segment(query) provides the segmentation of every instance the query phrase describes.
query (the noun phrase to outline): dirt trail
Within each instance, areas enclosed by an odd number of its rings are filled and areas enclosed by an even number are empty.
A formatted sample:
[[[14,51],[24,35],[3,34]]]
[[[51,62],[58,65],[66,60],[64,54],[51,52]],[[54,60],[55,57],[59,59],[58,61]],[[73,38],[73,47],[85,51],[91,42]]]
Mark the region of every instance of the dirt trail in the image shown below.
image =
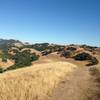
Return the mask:
[[[89,72],[89,68],[84,65],[88,62],[77,62],[71,59],[67,59],[63,58],[60,57],[55,54],[50,54],[52,55],[49,55],[45,57],[40,58],[40,64],[46,62],[44,63],[59,61],[63,61],[67,62],[66,61],[74,64],[80,67],[75,71],[74,72],[69,74],[69,75],[67,74],[65,78],[64,76],[64,78],[58,85],[56,89],[54,89],[53,94],[54,95],[52,95],[50,100],[87,100],[88,97],[89,99],[89,91],[90,93],[89,88],[90,90],[92,86],[93,87],[94,84],[93,83],[91,79],[92,76],[91,76]]]
[[[87,99],[89,95],[88,96],[89,92],[88,89],[92,87],[93,85],[91,79],[90,81],[91,77],[89,73],[88,68],[82,67],[78,69],[72,73],[71,73],[64,78],[58,86],[53,92],[53,94],[50,100],[87,100]]]

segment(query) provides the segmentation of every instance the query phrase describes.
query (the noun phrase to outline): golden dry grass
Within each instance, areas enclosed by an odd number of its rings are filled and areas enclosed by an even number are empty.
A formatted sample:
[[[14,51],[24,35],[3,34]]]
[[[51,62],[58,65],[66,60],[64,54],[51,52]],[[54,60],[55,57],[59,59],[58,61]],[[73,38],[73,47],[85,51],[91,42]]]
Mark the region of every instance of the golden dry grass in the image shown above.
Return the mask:
[[[32,53],[40,54],[40,52],[32,48],[24,48],[21,50],[22,52],[26,50],[30,50],[31,54]]]
[[[74,65],[66,62],[55,62],[51,63],[43,64],[38,64],[31,67],[19,69],[17,70],[6,72],[0,75],[0,100],[48,100],[52,94],[52,92],[56,87],[59,83],[66,75],[67,74],[74,71],[76,68],[77,70],[77,66]]]
[[[7,59],[7,62],[2,62],[1,58],[0,61],[0,68],[6,69],[7,68],[10,66],[11,66],[15,63],[13,62],[15,61]]]
[[[21,43],[14,43],[15,46],[20,48],[21,47],[25,46]]]

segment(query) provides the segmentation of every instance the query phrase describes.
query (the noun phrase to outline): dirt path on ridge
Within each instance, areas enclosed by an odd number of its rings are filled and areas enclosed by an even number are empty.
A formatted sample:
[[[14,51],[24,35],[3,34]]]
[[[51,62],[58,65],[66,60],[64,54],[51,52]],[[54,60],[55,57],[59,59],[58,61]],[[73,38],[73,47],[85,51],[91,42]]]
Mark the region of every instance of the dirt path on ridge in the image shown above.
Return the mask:
[[[59,55],[53,54],[51,54],[47,56],[40,57],[40,59],[33,64],[40,64],[44,63],[60,61],[69,62],[74,64],[78,66],[79,68],[72,73],[67,74],[65,78],[64,76],[64,79],[58,84],[57,88],[53,90],[53,93],[51,97],[50,96],[50,100],[87,100],[89,92],[88,89],[92,87],[94,86],[92,85],[94,85],[92,80],[91,79],[92,77],[89,72],[89,68],[84,65],[88,62],[84,62],[83,60],[83,62],[72,60],[74,59],[67,59],[57,56]]]

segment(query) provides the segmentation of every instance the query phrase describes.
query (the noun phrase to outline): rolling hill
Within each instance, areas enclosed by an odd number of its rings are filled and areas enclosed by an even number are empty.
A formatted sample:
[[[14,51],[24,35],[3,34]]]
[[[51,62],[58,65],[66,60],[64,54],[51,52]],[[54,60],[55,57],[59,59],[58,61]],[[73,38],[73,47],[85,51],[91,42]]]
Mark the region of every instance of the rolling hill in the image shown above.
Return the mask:
[[[0,100],[100,100],[100,86],[99,88],[100,82],[100,63],[99,65],[100,57],[100,48],[98,47],[89,46],[85,45],[59,45],[46,43],[34,44],[25,44],[17,40],[6,40],[0,39],[0,73],[1,71],[0,78]]]

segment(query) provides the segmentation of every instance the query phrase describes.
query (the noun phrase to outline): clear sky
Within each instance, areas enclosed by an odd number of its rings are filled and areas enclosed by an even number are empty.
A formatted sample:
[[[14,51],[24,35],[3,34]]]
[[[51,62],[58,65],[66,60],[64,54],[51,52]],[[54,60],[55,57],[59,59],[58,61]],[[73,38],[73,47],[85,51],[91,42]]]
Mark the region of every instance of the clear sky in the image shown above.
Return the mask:
[[[68,44],[72,43],[79,44],[86,44],[100,46],[100,0],[0,0],[0,38],[2,38],[11,39],[9,38],[18,39],[23,41],[27,41],[35,43],[36,42],[48,42],[53,43]]]

